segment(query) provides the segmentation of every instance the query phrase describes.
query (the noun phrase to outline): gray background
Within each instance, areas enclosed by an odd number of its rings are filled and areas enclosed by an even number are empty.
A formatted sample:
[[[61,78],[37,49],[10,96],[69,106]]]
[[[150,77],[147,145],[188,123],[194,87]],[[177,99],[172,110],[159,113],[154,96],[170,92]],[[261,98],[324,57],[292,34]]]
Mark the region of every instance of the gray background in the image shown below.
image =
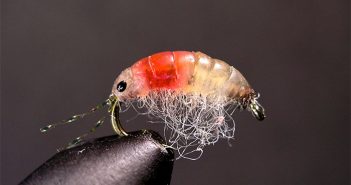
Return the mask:
[[[4,0],[2,4],[2,12],[1,123],[1,184],[15,184],[55,153],[55,149],[64,145],[76,136],[87,130],[102,113],[92,116],[78,124],[58,128],[45,135],[39,133],[39,128],[49,122],[63,119],[75,113],[83,112],[108,97],[115,77],[125,68],[133,64],[137,59],[159,51],[170,50],[181,50],[202,51],[210,55],[224,60],[242,71],[254,88],[262,94],[261,103],[266,107],[268,118],[263,122],[257,122],[248,112],[237,112],[234,116],[237,124],[236,137],[229,146],[227,141],[223,140],[205,150],[203,157],[198,161],[180,160],[175,162],[172,184],[245,184],[250,185],[273,184],[349,184],[349,94],[349,30],[348,1],[279,0],[155,1],[140,1],[44,0],[29,1],[19,0]],[[162,126],[145,123],[143,116],[124,123],[128,131],[146,128],[162,130]],[[110,124],[106,124],[103,128],[91,137],[100,137],[113,134]],[[122,120],[132,118],[135,113],[125,113]]]

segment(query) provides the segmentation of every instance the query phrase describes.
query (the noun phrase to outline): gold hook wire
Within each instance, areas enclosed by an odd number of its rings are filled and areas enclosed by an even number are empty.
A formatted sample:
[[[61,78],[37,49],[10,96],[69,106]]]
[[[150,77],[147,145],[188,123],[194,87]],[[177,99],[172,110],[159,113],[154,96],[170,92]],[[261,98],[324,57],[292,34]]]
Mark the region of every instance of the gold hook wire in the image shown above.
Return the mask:
[[[119,119],[119,111],[120,107],[118,99],[118,97],[112,94],[109,99],[110,101],[110,108],[109,110],[111,118],[111,123],[114,130],[117,134],[117,135],[122,136],[126,136],[128,135],[123,128]]]

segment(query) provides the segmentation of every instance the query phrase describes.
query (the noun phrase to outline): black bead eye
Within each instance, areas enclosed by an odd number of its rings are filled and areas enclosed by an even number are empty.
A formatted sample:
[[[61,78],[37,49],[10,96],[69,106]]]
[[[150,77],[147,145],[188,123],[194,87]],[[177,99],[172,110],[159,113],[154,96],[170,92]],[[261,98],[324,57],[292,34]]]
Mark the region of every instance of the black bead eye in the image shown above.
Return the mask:
[[[118,83],[117,87],[117,91],[122,92],[126,89],[127,85],[128,84],[124,81],[122,81]]]

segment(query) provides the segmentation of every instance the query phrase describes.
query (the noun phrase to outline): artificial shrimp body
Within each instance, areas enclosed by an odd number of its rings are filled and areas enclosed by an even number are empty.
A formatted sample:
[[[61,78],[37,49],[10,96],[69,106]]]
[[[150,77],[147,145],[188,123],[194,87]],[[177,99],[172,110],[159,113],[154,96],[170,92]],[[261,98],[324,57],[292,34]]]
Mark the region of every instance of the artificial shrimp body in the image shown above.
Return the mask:
[[[171,52],[166,51],[143,58],[130,67],[124,70],[116,79],[111,92],[122,101],[126,101],[144,97],[155,91],[166,90],[171,90],[176,93],[189,94],[195,94],[209,97],[214,96],[237,101],[241,106],[250,110],[258,120],[264,120],[264,110],[256,100],[257,96],[247,81],[239,71],[222,60],[212,58],[201,52],[176,51]],[[122,85],[127,87],[121,87]]]
[[[258,120],[263,120],[265,116],[263,107],[257,101],[258,96],[247,81],[239,71],[222,60],[214,59],[201,52],[176,51],[172,52],[167,51],[152,55],[139,60],[133,65],[122,72],[115,81],[112,90],[112,95],[129,107],[133,102],[137,102],[137,108],[146,108],[146,114],[150,115],[156,118],[161,122],[165,124],[165,135],[171,147],[177,150],[180,157],[191,159],[196,159],[201,156],[204,146],[216,143],[219,138],[234,138],[235,124],[231,115],[238,108],[249,110]],[[115,129],[117,133],[121,131]]]

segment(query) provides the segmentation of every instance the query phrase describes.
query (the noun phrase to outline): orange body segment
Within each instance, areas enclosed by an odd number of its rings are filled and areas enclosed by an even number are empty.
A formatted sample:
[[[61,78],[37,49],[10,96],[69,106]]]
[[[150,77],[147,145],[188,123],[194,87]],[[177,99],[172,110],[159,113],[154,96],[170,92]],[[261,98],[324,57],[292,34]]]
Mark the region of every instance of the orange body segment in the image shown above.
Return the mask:
[[[175,52],[164,52],[158,53],[142,59],[138,61],[132,66],[132,70],[134,74],[138,74],[139,78],[143,78],[145,85],[147,85],[150,90],[157,89],[170,89],[174,90],[182,88],[187,85],[188,80],[190,75],[191,75],[195,60],[192,52],[179,51]]]

